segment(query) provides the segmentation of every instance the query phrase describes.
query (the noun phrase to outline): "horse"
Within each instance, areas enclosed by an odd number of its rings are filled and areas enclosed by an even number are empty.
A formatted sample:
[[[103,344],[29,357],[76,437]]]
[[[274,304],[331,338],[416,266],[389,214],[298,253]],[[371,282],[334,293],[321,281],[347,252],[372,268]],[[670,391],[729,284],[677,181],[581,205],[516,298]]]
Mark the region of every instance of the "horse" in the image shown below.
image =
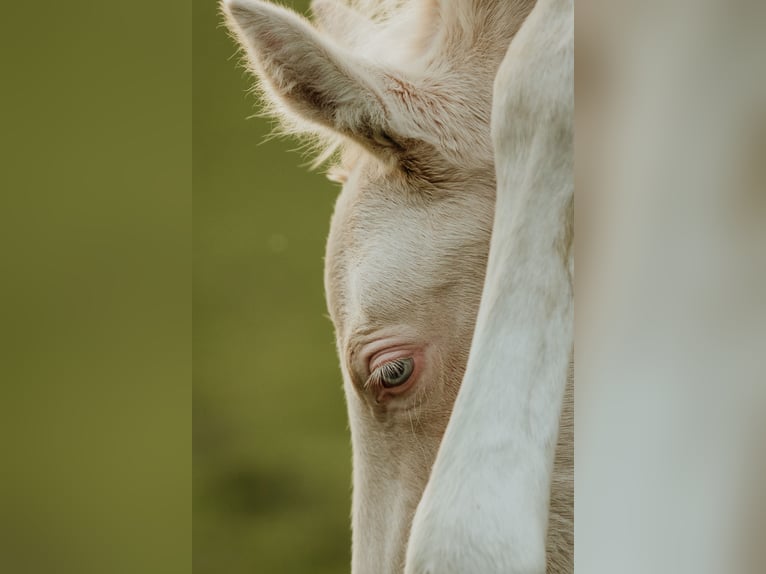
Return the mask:
[[[343,184],[331,222],[325,258],[325,294],[335,333],[348,410],[353,452],[352,567],[353,574],[544,572],[564,573],[573,571],[573,405],[570,361],[573,345],[572,2],[556,0],[460,0],[313,2],[314,24],[286,8],[258,0],[222,0],[222,10],[271,109],[289,132],[311,136],[321,147],[319,162],[336,159],[329,175]]]

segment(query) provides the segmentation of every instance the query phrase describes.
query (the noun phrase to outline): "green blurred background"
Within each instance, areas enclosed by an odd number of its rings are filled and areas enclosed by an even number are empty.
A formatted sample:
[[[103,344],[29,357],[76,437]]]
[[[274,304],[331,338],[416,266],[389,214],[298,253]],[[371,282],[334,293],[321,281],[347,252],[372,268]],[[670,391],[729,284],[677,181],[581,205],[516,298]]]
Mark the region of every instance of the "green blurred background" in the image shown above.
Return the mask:
[[[0,574],[347,573],[349,564],[350,450],[340,375],[322,293],[322,256],[336,187],[303,167],[295,142],[265,141],[269,122],[247,118],[257,111],[256,100],[246,92],[250,84],[218,15],[216,0],[110,3],[94,0],[72,0],[65,3],[6,2],[0,24],[3,113],[0,140]]]
[[[70,0],[63,2],[5,2],[0,18],[1,116],[0,124],[0,508],[0,571],[4,574],[188,574],[191,570],[191,186],[191,7],[183,0],[114,2]]]
[[[331,324],[326,315],[322,279],[324,244],[338,187],[305,167],[308,159],[295,151],[298,142],[267,138],[274,126],[269,120],[250,117],[259,111],[257,99],[248,92],[253,82],[240,64],[236,46],[222,26],[215,0],[195,0],[193,6],[193,183],[194,216],[193,373],[193,565],[195,574],[347,573],[350,559],[350,450],[344,401]],[[309,1],[298,1],[288,5],[305,12]]]

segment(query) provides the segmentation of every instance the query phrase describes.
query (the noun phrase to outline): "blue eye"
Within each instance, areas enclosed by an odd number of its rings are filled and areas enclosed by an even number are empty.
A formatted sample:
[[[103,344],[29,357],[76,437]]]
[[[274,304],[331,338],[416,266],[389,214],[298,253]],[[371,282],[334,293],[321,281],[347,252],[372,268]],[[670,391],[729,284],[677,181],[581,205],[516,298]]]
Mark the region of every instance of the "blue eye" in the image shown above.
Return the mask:
[[[414,362],[411,357],[394,360],[387,363],[380,367],[378,371],[381,384],[386,388],[390,388],[399,386],[407,382],[414,369]]]

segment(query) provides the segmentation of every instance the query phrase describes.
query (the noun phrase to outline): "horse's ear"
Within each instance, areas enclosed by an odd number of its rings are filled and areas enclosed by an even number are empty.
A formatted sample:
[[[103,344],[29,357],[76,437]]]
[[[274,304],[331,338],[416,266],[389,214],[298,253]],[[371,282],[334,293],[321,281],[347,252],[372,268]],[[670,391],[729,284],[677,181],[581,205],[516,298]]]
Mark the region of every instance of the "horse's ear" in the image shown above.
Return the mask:
[[[228,25],[246,51],[248,59],[266,94],[282,112],[352,138],[373,151],[382,151],[396,147],[385,102],[385,75],[352,55],[343,53],[336,45],[322,37],[305,19],[290,10],[258,0],[222,0],[223,10],[227,17]]]

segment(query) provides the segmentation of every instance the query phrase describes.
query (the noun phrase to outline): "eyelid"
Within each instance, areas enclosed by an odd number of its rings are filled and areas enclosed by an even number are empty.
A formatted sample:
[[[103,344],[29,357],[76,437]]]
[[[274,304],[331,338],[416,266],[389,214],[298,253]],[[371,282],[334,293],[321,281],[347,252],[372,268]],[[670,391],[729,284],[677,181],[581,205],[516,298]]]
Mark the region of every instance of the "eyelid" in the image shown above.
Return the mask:
[[[428,344],[417,339],[416,334],[410,332],[409,327],[396,328],[396,332],[377,332],[372,336],[365,334],[365,338],[360,341],[355,345],[350,345],[350,369],[355,385],[359,390],[375,397],[376,401],[382,400],[386,395],[403,394],[411,389],[415,383],[422,375],[426,362]],[[408,380],[397,387],[383,387],[376,375],[376,370],[384,364],[396,360],[405,358],[411,358],[413,362],[413,369]]]
[[[369,358],[368,368],[370,373],[375,371],[385,364],[397,360],[407,358],[414,358],[414,353],[412,348],[408,347],[400,347],[402,348],[387,349],[377,353]]]

